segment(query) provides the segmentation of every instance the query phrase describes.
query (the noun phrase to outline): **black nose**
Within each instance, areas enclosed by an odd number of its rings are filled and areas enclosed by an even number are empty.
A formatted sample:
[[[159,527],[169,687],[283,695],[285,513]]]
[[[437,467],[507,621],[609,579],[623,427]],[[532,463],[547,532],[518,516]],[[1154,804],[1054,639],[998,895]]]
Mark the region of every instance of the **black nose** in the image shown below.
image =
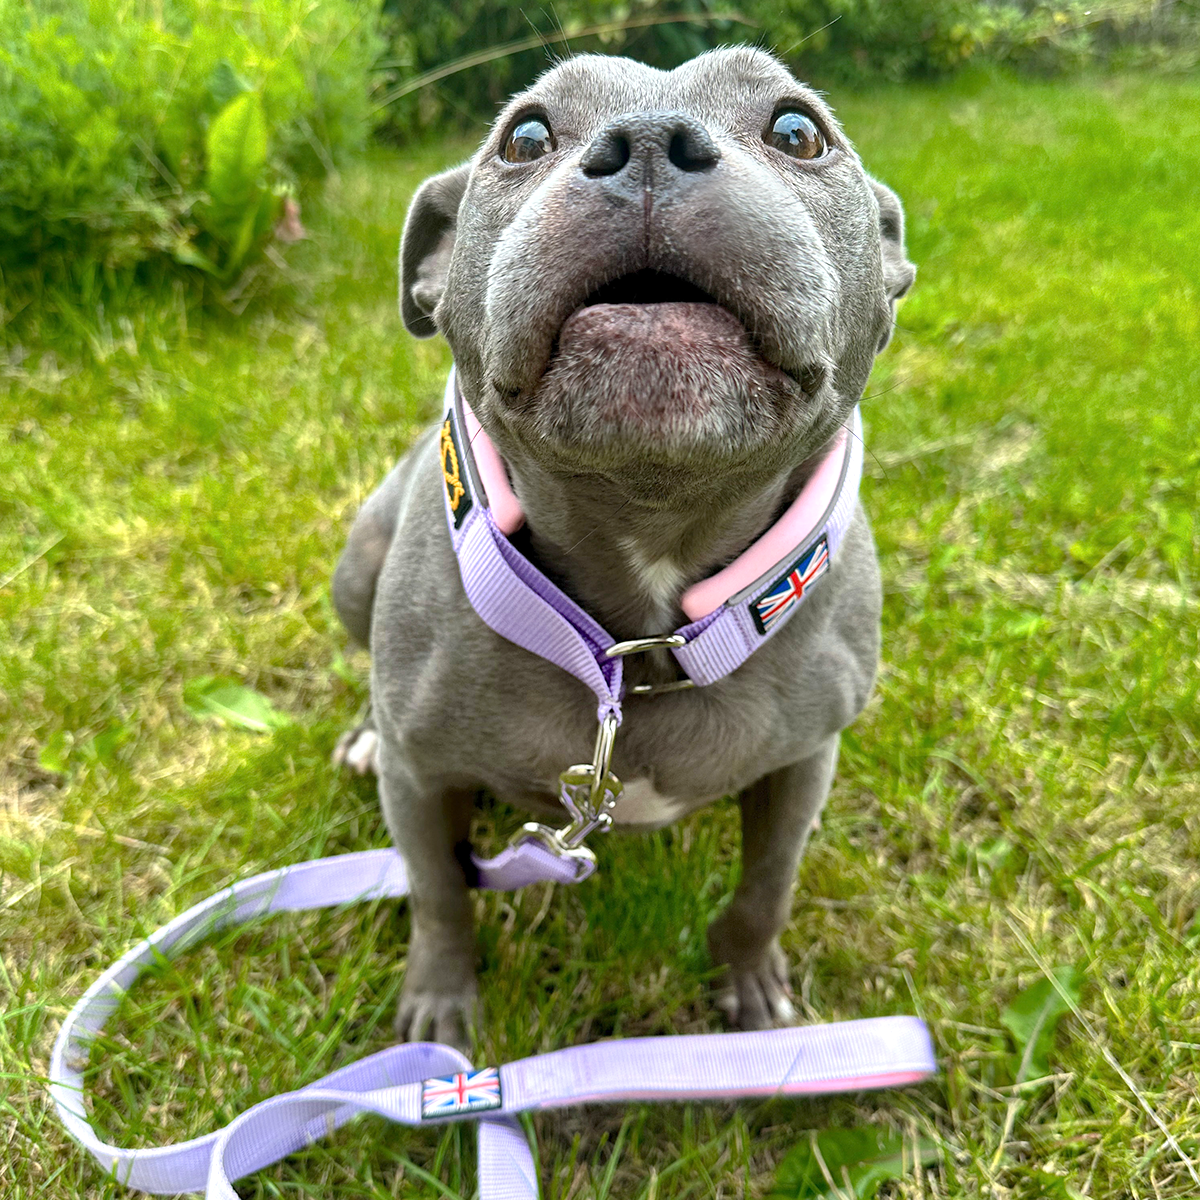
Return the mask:
[[[581,161],[581,170],[590,177],[614,176],[629,168],[638,174],[666,163],[683,172],[696,172],[712,168],[721,157],[721,152],[702,123],[683,113],[642,112],[626,114],[615,119],[597,135],[587,149]]]

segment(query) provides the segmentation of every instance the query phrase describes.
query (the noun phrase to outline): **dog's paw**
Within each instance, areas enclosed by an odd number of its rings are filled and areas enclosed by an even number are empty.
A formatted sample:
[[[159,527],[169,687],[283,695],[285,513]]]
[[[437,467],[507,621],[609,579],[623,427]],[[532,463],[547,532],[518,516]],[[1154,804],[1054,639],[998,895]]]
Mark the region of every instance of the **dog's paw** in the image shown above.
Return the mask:
[[[796,1016],[787,979],[786,959],[777,941],[772,941],[758,961],[751,963],[742,962],[727,965],[718,985],[715,1002],[732,1028],[743,1030],[759,1030],[793,1023]]]
[[[379,737],[373,723],[367,721],[342,735],[332,755],[333,764],[343,766],[361,775],[378,774]]]
[[[430,1041],[451,1045],[468,1056],[477,1037],[481,1022],[480,1004],[477,990],[473,987],[457,993],[443,993],[405,989],[401,996],[394,1023],[395,1036],[401,1041]]]

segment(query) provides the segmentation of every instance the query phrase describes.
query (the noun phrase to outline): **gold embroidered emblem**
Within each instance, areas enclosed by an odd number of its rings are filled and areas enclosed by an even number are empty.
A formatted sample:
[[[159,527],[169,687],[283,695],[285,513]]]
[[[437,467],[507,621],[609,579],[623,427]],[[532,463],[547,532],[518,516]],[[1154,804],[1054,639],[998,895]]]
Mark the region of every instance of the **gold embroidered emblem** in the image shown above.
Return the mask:
[[[455,526],[458,526],[470,505],[461,476],[459,456],[451,420],[448,416],[441,429],[440,442],[440,461],[450,507],[455,517]]]

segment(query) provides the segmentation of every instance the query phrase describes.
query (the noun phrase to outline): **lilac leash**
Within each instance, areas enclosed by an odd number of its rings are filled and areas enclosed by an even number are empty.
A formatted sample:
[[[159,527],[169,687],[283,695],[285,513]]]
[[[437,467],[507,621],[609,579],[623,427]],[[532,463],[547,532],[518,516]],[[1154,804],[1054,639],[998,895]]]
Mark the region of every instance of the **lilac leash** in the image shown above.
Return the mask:
[[[512,1113],[584,1103],[805,1095],[900,1085],[929,1078],[937,1068],[928,1031],[917,1017],[896,1016],[758,1032],[630,1039],[573,1047],[478,1071],[454,1048],[429,1042],[394,1046],[340,1069],[302,1089],[263,1101],[214,1134],[161,1148],[128,1149],[106,1144],[89,1124],[82,1082],[90,1044],[143,970],[152,963],[187,950],[218,931],[273,912],[306,910],[408,895],[404,860],[393,850],[373,850],[296,864],[243,880],[197,904],[130,949],[89,987],[63,1023],[50,1060],[51,1098],[68,1132],[108,1171],[127,1186],[155,1194],[204,1191],[209,1200],[237,1200],[232,1183],[324,1137],[359,1113],[374,1113],[406,1126],[460,1119],[477,1119],[480,1200],[538,1200],[537,1175],[530,1148]],[[490,860],[475,859],[481,888],[508,890],[538,881],[579,882],[595,869],[590,860],[563,856],[528,836]]]

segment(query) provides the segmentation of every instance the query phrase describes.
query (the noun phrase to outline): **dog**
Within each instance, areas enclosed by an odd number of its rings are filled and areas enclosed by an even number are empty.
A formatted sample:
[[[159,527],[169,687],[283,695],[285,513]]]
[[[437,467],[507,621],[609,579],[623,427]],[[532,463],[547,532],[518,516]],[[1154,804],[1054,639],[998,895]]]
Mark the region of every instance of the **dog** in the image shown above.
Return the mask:
[[[582,55],[560,62],[506,106],[472,160],[423,183],[407,214],[400,251],[401,315],[410,334],[447,338],[462,399],[499,455],[525,519],[511,543],[617,639],[637,639],[679,626],[683,592],[728,565],[788,508],[846,428],[916,270],[905,255],[903,210],[895,194],[868,175],[825,101],[758,48],[712,50],[668,73],[622,58]],[[334,604],[348,632],[372,651],[370,716],[338,744],[336,761],[377,774],[384,819],[411,875],[412,933],[396,1026],[399,1038],[467,1045],[479,1016],[470,874],[465,858],[473,800],[480,790],[540,815],[561,815],[557,780],[565,765],[587,760],[596,734],[595,696],[566,670],[493,632],[468,601],[446,524],[444,435],[435,427],[418,440],[361,509],[333,577]],[[739,667],[712,685],[639,697],[633,686],[680,683],[679,667],[664,648],[624,659],[627,699],[611,765],[626,785],[612,814],[617,828],[655,829],[728,794],[740,797],[743,880],[707,933],[711,956],[723,971],[716,998],[733,1028],[758,1029],[793,1018],[780,940],[802,851],[830,791],[841,732],[865,706],[873,687],[880,645],[881,582],[867,517],[856,503],[838,551],[791,619]]]

